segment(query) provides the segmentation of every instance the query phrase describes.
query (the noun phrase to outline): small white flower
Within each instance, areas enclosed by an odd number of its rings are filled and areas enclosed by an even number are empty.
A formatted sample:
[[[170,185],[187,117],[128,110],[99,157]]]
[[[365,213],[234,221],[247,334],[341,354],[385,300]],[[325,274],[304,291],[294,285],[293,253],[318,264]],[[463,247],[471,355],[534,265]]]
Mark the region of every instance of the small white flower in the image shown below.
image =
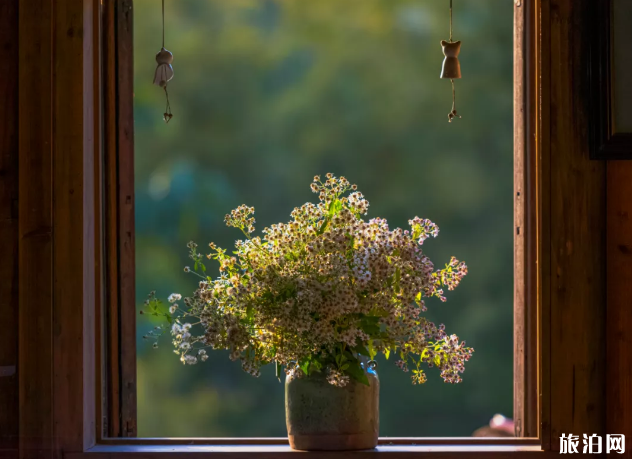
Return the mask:
[[[173,294],[169,295],[168,300],[170,303],[174,303],[182,298],[181,294],[175,293],[171,293]]]
[[[172,326],[171,332],[173,335],[177,335],[181,333],[182,329],[180,325],[178,323],[174,323]]]
[[[186,351],[186,350],[190,349],[190,343],[186,342],[182,342],[179,347],[181,347],[179,348]]]
[[[178,307],[178,306],[179,305],[176,304],[172,305],[169,309],[170,313],[173,314],[177,311]]]

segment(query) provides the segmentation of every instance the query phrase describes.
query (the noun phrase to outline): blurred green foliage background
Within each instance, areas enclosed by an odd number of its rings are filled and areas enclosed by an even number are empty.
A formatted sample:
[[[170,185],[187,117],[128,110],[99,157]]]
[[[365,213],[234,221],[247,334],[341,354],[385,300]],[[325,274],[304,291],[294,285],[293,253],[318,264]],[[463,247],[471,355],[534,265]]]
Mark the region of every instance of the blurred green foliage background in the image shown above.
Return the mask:
[[[163,91],[152,83],[156,55],[161,45],[161,8],[158,0],[134,0],[136,238],[138,309],[151,289],[164,298],[171,292],[189,293],[197,281],[181,269],[188,264],[186,242],[194,239],[203,249],[210,240],[229,248],[241,234],[224,226],[223,215],[242,203],[255,206],[259,231],[265,225],[288,220],[291,209],[315,197],[308,188],[313,175],[329,172],[348,177],[370,201],[369,217],[386,217],[394,229],[416,215],[435,221],[441,229],[438,239],[426,241],[424,248],[438,267],[453,255],[467,262],[471,272],[455,292],[449,292],[447,303],[429,301],[429,317],[477,349],[458,386],[444,384],[436,371],[429,370],[429,383],[417,387],[393,363],[380,360],[382,436],[468,436],[498,412],[511,416],[513,383],[512,122],[512,2],[508,0],[454,0],[454,39],[463,41],[460,59],[464,79],[456,81],[457,109],[464,118],[448,124],[447,115],[451,108],[451,82],[439,78],[442,60],[440,41],[449,37],[448,0],[166,0],[166,48],[173,51],[175,76],[168,88],[174,117],[167,126],[162,120],[165,103]],[[140,436],[285,436],[283,387],[269,367],[258,380],[247,375],[222,352],[213,352],[206,363],[184,367],[173,352],[168,335],[157,350],[140,337],[156,324],[145,316],[138,316],[138,432]]]

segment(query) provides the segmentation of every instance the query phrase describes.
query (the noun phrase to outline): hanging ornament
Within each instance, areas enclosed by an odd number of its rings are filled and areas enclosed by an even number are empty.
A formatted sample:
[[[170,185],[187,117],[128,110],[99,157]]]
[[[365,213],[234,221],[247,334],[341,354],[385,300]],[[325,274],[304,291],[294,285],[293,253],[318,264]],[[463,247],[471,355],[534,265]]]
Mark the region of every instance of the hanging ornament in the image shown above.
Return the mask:
[[[461,43],[460,41],[453,42],[452,35],[452,0],[450,0],[450,36],[449,41],[441,40],[441,45],[445,56],[440,77],[446,79],[450,79],[452,87],[452,109],[448,116],[449,123],[456,117],[461,118],[457,113],[455,106],[455,92],[454,79],[460,79],[461,75],[460,64],[458,59]]]
[[[166,108],[162,119],[167,123],[171,120],[172,116],[167,87],[168,82],[173,78],[174,72],[172,66],[173,58],[173,54],[164,47],[164,25],[165,21],[164,4],[164,0],[162,0],[162,47],[159,53],[156,54],[157,67],[155,73],[153,83],[163,88],[165,93],[166,101]]]

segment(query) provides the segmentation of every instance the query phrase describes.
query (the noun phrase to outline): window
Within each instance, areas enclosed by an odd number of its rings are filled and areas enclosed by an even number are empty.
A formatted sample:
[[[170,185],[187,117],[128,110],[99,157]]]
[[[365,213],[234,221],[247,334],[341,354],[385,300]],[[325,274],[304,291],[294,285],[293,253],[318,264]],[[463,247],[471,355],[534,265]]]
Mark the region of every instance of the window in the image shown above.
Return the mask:
[[[429,316],[477,349],[460,386],[445,384],[431,369],[426,385],[413,387],[409,377],[390,362],[378,358],[381,386],[380,433],[385,437],[468,437],[498,412],[511,417],[513,406],[513,76],[513,3],[494,0],[459,1],[455,6],[454,35],[463,42],[461,57],[464,78],[456,82],[457,107],[464,119],[448,123],[451,98],[450,81],[438,79],[443,57],[439,43],[448,33],[448,8],[445,2],[410,0],[328,1],[324,2],[192,0],[166,3],[166,47],[174,53],[175,78],[168,86],[174,117],[167,125],[163,121],[164,93],[151,84],[161,25],[160,9],[153,0],[134,0],[134,118],[136,302],[139,311],[148,292],[155,289],[163,299],[173,291],[188,292],[198,281],[181,270],[188,263],[186,243],[194,239],[203,249],[210,240],[229,248],[240,235],[222,223],[225,213],[243,203],[256,207],[257,229],[285,219],[293,207],[315,199],[308,186],[315,174],[335,173],[353,180],[371,203],[369,218],[382,216],[394,226],[407,227],[407,220],[417,215],[438,223],[441,235],[423,248],[439,264],[454,255],[467,261],[471,273],[445,304],[429,300]],[[270,365],[257,380],[250,377],[223,352],[213,352],[204,364],[182,367],[167,336],[156,351],[149,342],[137,341],[137,408],[139,437],[285,437],[284,386],[277,381]],[[157,324],[145,316],[137,319],[137,336],[141,336]]]
[[[512,50],[522,54],[522,9],[516,8],[516,43],[512,48],[512,5],[490,8],[465,2],[454,23],[469,51],[461,57],[468,74],[457,85],[457,96],[466,119],[445,123],[444,107],[449,105],[449,88],[436,75],[442,57],[433,38],[444,33],[445,7],[407,0],[364,2],[362,6],[332,2],[320,6],[280,1],[259,2],[187,1],[167,6],[167,46],[176,49],[176,77],[169,89],[178,117],[166,127],[161,119],[163,96],[144,76],[153,72],[153,54],[161,17],[152,2],[137,1],[123,2],[105,8],[105,27],[118,30],[106,38],[106,55],[118,63],[118,117],[106,124],[119,147],[106,156],[110,194],[109,249],[115,253],[109,279],[120,293],[109,298],[108,325],[115,330],[109,349],[110,436],[284,436],[283,390],[273,376],[252,380],[218,352],[205,365],[184,369],[170,354],[168,339],[157,352],[139,338],[153,325],[146,320],[137,320],[137,343],[133,343],[133,302],[139,312],[146,293],[157,285],[185,291],[192,281],[177,270],[178,261],[186,265],[185,243],[192,239],[204,244],[210,238],[227,247],[234,236],[221,223],[224,213],[244,200],[256,206],[261,226],[280,220],[299,199],[312,199],[302,182],[324,167],[358,179],[368,196],[374,195],[372,213],[404,225],[410,210],[442,222],[442,236],[427,249],[444,259],[454,252],[471,263],[469,279],[439,312],[452,328],[478,349],[463,386],[456,388],[431,380],[426,387],[412,387],[406,375],[382,361],[379,370],[383,381],[381,434],[388,437],[467,436],[497,412],[510,413],[514,404],[518,436],[535,436],[535,418],[534,373],[532,316],[526,315],[528,274],[521,266],[534,266],[529,250],[527,209],[529,172],[523,141],[512,135],[512,73],[525,67],[512,67]],[[515,174],[516,272],[514,333],[512,329],[512,182]],[[131,117],[131,104],[121,96],[131,92],[134,77],[134,135],[121,124]],[[409,422],[423,409],[443,413],[443,420]],[[525,357],[514,360],[511,335],[515,334],[516,354]],[[475,400],[468,396],[471,390],[480,395]],[[531,414],[529,429],[522,423]],[[345,20],[337,20],[343,7]]]
[[[102,31],[116,31],[114,48],[99,40],[99,3],[87,1],[58,8],[48,2],[20,4],[19,25],[19,323],[19,454],[49,454],[78,459],[86,457],[121,457],[239,452],[249,457],[279,455],[288,449],[273,439],[249,439],[236,446],[239,441],[199,439],[194,447],[189,440],[108,439],[108,410],[113,406],[129,407],[120,395],[132,392],[134,382],[108,369],[115,355],[111,349],[122,342],[121,329],[109,328],[107,338],[101,332],[113,314],[127,311],[117,309],[121,292],[105,280],[125,261],[126,239],[110,234],[122,231],[120,224],[107,231],[102,217],[112,212],[122,216],[126,201],[121,170],[111,176],[101,168],[101,137],[105,142],[104,158],[112,160],[111,152],[121,153],[120,143],[130,138],[129,119],[120,101],[132,101],[126,73],[126,35],[125,21],[131,20],[130,9],[118,8],[116,27]],[[469,457],[528,455],[556,449],[561,432],[606,432],[606,386],[610,402],[626,398],[618,392],[628,380],[621,372],[626,358],[623,333],[606,333],[606,314],[612,326],[611,306],[625,305],[624,281],[608,278],[608,287],[619,287],[617,303],[605,302],[606,204],[609,218],[619,218],[625,203],[608,200],[605,191],[616,191],[616,174],[606,173],[606,164],[588,160],[586,70],[592,2],[543,2],[516,2],[516,8],[533,7],[533,23],[525,22],[526,37],[533,37],[535,48],[517,46],[528,53],[526,71],[517,73],[517,118],[524,117],[526,132],[516,140],[525,145],[536,166],[526,176],[536,201],[527,203],[525,217],[535,213],[536,271],[522,270],[537,299],[535,354],[519,360],[529,362],[537,358],[538,439],[491,446],[470,440],[404,439],[396,446],[382,445],[377,454],[416,454]],[[620,251],[617,260],[623,264],[622,234],[608,234],[608,248]],[[605,344],[617,343],[617,360],[606,359]],[[134,425],[120,423],[128,436]],[[118,198],[105,201],[102,189]],[[533,304],[527,301],[525,315],[532,314]],[[102,84],[110,91],[99,97]],[[99,68],[101,53],[107,64]],[[627,419],[618,409],[618,421]],[[105,103],[105,118],[99,119]],[[102,241],[111,250],[104,253]],[[527,377],[516,382],[526,385]]]

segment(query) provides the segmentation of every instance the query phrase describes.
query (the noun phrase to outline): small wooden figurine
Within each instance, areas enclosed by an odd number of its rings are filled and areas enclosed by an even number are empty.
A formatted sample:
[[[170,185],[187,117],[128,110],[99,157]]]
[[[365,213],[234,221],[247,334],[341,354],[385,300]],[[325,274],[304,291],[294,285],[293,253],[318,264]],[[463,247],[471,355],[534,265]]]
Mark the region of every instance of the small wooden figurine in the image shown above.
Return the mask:
[[[164,48],[162,48],[160,52],[156,54],[156,61],[158,65],[155,72],[154,79],[154,84],[155,84],[161,87],[166,87],[168,81],[169,81],[173,78],[174,72],[172,67],[173,57],[172,53]]]
[[[445,56],[440,77],[444,79],[450,79],[452,86],[452,109],[448,115],[449,123],[456,117],[461,118],[457,113],[455,106],[455,94],[454,79],[460,79],[461,75],[460,64],[458,58],[460,51],[461,41],[454,42],[452,39],[452,0],[450,0],[450,37],[449,41],[441,41],[444,56]]]
[[[458,58],[460,51],[461,41],[451,42],[443,40],[441,43],[445,57],[442,67],[441,78],[454,79],[460,79],[461,75],[460,64]]]
[[[162,119],[167,123],[171,120],[172,116],[167,88],[167,84],[173,77],[174,73],[172,65],[173,59],[173,54],[164,47],[164,23],[165,19],[164,10],[164,0],[162,0],[162,46],[160,52],[156,54],[157,67],[154,76],[153,83],[164,89],[166,100],[166,108]]]

